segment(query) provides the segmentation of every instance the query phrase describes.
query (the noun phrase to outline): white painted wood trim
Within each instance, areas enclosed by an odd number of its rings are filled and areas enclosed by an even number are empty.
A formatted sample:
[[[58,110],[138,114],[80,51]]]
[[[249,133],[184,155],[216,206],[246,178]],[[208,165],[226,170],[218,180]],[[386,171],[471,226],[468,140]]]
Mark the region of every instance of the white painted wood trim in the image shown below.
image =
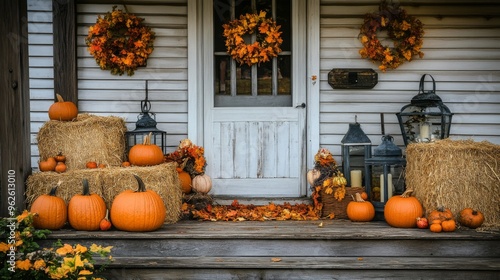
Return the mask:
[[[202,39],[200,35],[201,31],[199,18],[199,14],[202,7],[202,0],[188,0],[188,112],[188,138],[198,145],[203,146],[203,89],[202,74],[203,64],[201,63],[201,49],[200,47]]]
[[[203,61],[203,67],[198,67],[199,69],[203,69],[209,65],[213,65],[213,1],[201,1],[202,3],[201,7],[202,11],[200,14],[202,19],[202,28],[200,36],[201,40],[200,45],[203,47],[197,46],[197,47],[202,49],[202,57],[200,57],[199,61]],[[201,120],[198,121],[198,125],[204,128],[206,124],[211,124],[213,116],[211,109],[214,107],[214,90],[212,86],[204,84],[204,81],[214,81],[214,72],[207,69],[206,71],[200,71],[199,76],[203,82],[201,83],[200,92],[200,99],[203,106],[203,112],[207,112],[203,116]],[[203,142],[205,147],[211,141],[212,135],[212,131],[208,130],[203,130]],[[207,174],[211,174],[211,167],[208,163],[206,170]],[[205,101],[204,97],[209,97]]]
[[[320,142],[320,132],[319,126],[320,120],[320,82],[321,78],[320,71],[320,0],[309,0],[307,8],[307,68],[308,72],[307,75],[308,79],[307,84],[307,157],[311,159],[319,148]],[[307,168],[310,169],[313,167],[313,160],[306,160]],[[317,77],[316,82],[312,81],[313,74]],[[308,196],[311,192],[308,187]]]

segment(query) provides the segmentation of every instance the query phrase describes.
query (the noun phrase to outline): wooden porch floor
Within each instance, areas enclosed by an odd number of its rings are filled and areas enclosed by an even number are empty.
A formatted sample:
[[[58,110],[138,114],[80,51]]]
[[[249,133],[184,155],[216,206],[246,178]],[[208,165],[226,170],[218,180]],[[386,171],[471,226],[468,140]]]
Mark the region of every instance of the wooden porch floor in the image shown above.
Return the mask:
[[[500,232],[478,232],[463,228],[451,233],[432,233],[428,230],[391,228],[385,222],[353,223],[347,220],[319,220],[321,221],[217,222],[181,221],[175,224],[165,225],[158,231],[145,233],[133,233],[118,231],[88,232],[66,229],[54,232],[41,244],[46,246],[58,239],[71,243],[113,245],[112,254],[115,260],[106,270],[107,279],[403,279],[500,279]]]

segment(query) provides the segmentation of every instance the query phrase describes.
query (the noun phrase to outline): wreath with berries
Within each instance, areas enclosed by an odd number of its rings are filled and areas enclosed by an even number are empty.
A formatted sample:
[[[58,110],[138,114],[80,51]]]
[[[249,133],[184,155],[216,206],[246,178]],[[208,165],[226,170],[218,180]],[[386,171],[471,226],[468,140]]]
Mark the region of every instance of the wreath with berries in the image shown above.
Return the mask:
[[[375,63],[380,63],[379,69],[384,72],[388,69],[395,69],[406,61],[412,61],[415,55],[421,58],[425,55],[421,50],[423,43],[423,37],[424,33],[422,21],[410,15],[402,8],[395,4],[387,4],[384,0],[380,6],[378,12],[366,14],[359,35],[363,48],[359,50],[361,57],[366,58]],[[376,34],[382,31],[386,31],[388,39],[393,41],[393,47],[383,45]]]
[[[143,23],[144,19],[118,9],[114,5],[112,11],[107,13],[102,17],[99,15],[94,26],[89,27],[88,34],[85,40],[89,52],[95,59],[102,70],[110,70],[112,75],[122,75],[126,72],[128,76],[132,76],[138,67],[145,66],[148,58],[154,50],[153,43],[155,38],[155,34],[151,29]]]
[[[281,26],[276,24],[274,20],[270,18],[266,18],[266,12],[261,10],[259,14],[249,14],[241,15],[239,19],[232,20],[228,23],[223,25],[224,30],[222,35],[226,38],[225,45],[228,53],[235,60],[241,64],[253,65],[268,61],[273,57],[277,57],[281,51],[280,47],[283,41],[280,30]],[[250,44],[246,44],[243,36],[256,33],[256,40]]]

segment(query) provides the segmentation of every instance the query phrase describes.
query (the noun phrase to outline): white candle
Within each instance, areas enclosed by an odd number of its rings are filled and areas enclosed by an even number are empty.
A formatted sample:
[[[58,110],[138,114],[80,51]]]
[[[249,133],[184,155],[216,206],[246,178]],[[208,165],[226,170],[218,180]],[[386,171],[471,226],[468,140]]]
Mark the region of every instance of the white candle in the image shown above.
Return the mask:
[[[388,199],[392,197],[393,195],[392,175],[393,174],[389,174],[387,175],[388,181],[387,187],[388,189],[388,196],[387,200],[385,198],[384,185],[384,174],[381,174],[380,177],[380,201],[383,202],[387,201]]]
[[[360,170],[352,170],[350,171],[351,187],[361,187],[362,185],[362,171]]]
[[[430,140],[430,125],[426,123],[421,123],[420,126],[420,139],[425,140]]]

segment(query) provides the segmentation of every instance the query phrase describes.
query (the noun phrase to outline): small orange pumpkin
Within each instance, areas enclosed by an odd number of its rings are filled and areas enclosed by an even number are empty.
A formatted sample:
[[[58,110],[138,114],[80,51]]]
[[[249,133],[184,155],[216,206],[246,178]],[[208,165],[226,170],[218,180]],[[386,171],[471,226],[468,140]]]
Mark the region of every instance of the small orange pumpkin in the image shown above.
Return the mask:
[[[413,191],[410,189],[405,191],[402,195],[392,196],[386,203],[384,210],[384,217],[387,223],[393,227],[404,228],[411,228],[416,227],[417,218],[422,216],[423,212],[423,208],[421,204],[417,198],[410,196]]]
[[[441,222],[445,220],[453,219],[454,218],[453,214],[449,208],[445,208],[444,206],[439,206],[434,210],[429,213],[428,217],[429,223],[433,223],[434,220],[440,220]]]
[[[368,222],[372,220],[375,216],[375,209],[372,203],[366,201],[362,199],[361,194],[357,193],[356,192],[354,200],[348,203],[346,212],[349,219],[354,222]]]
[[[107,208],[106,210],[106,216],[100,221],[100,225],[99,226],[101,231],[106,231],[110,229],[112,225],[109,219],[109,212]]]
[[[114,226],[119,230],[136,232],[153,231],[161,227],[165,221],[166,215],[166,208],[162,198],[153,190],[146,190],[145,184],[139,176],[135,175],[134,176],[139,185],[137,191],[130,190],[126,190],[117,195],[113,201],[110,212],[111,220]]]
[[[192,189],[198,193],[206,194],[211,190],[212,186],[212,182],[211,178],[208,175],[204,174],[203,175],[199,175],[195,176],[192,180]]]
[[[97,163],[93,161],[90,161],[86,163],[86,168],[93,169],[98,167],[98,164]]]
[[[60,152],[54,157],[56,161],[57,162],[61,162],[65,163],[66,159],[66,156],[63,155],[62,152]]]
[[[471,208],[464,208],[464,209],[460,211],[458,219],[459,223],[465,226],[470,228],[475,229],[479,227],[483,224],[484,220],[484,216],[482,212],[475,210]]]
[[[128,157],[129,160],[132,165],[141,166],[149,166],[161,164],[164,160],[164,156],[163,152],[160,147],[154,144],[151,144],[151,140],[150,140],[152,133],[144,137],[143,144],[137,144],[132,147],[129,152]]]
[[[121,166],[124,167],[130,167],[131,166],[130,162],[126,161],[122,162]]]
[[[40,171],[44,172],[49,171],[54,171],[57,164],[56,160],[52,157],[50,157],[45,160],[46,161],[39,161],[39,167]]]
[[[442,227],[441,223],[432,223],[429,228],[431,232],[433,232],[438,233],[442,231]]]
[[[362,199],[365,200],[369,199],[368,198],[368,194],[367,193],[363,191],[364,192],[360,192],[362,193],[360,194]]]
[[[67,206],[65,201],[61,198],[56,196],[57,187],[62,183],[60,181],[57,186],[53,187],[48,194],[43,194],[36,198],[31,207],[30,212],[36,213],[33,220],[33,225],[35,228],[42,229],[57,230],[63,227],[67,220]]]
[[[89,230],[87,231],[99,230],[101,220],[106,216],[106,205],[102,197],[95,193],[91,194],[89,188],[88,179],[83,179],[83,190],[82,194],[77,194],[70,199],[68,206],[68,219],[71,226],[77,230]]]
[[[76,105],[73,102],[69,101],[65,101],[61,95],[56,93],[57,101],[50,106],[48,111],[49,117],[52,120],[66,121],[70,121],[76,118],[78,114],[78,110]]]
[[[59,173],[61,173],[66,172],[67,168],[66,164],[63,162],[57,162],[57,164],[55,168],[55,171]]]
[[[191,192],[192,186],[191,187],[192,180],[190,174],[185,171],[181,168],[178,167],[177,170],[179,178],[181,184],[182,192],[186,194],[188,194]]]
[[[444,232],[451,232],[455,231],[456,227],[456,223],[454,219],[450,219],[448,220],[442,221],[441,225]]]

